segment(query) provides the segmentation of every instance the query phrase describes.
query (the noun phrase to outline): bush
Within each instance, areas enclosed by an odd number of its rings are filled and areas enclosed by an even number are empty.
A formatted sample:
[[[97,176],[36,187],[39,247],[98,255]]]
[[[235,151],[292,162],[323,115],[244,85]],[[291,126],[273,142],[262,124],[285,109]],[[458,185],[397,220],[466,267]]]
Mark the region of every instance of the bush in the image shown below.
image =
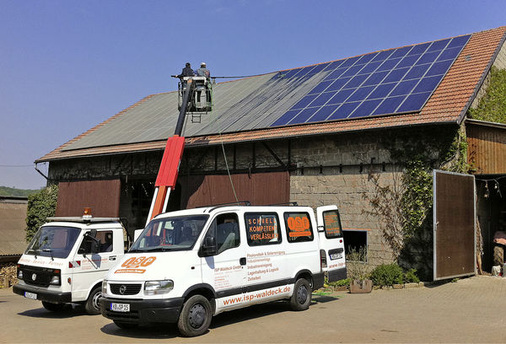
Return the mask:
[[[404,274],[402,268],[393,262],[392,264],[383,264],[375,268],[371,273],[371,278],[374,285],[379,286],[391,286],[394,284],[400,284],[404,283]]]
[[[416,269],[411,269],[405,273],[404,279],[405,283],[419,283],[420,281],[416,274]]]
[[[336,282],[329,282],[328,285],[332,287],[338,287],[349,286],[350,284],[350,279],[348,278],[344,279],[343,279]]]
[[[395,263],[390,264],[384,264],[376,267],[371,273],[371,278],[375,286],[391,286],[395,284],[412,283],[419,283],[420,281],[416,274],[416,269],[411,269],[404,273],[402,268]]]
[[[35,234],[41,225],[45,223],[48,216],[49,217],[54,216],[56,208],[58,189],[57,185],[53,185],[42,189],[38,192],[29,196],[28,199],[28,206],[26,222],[27,226],[26,231],[26,239],[28,243]]]

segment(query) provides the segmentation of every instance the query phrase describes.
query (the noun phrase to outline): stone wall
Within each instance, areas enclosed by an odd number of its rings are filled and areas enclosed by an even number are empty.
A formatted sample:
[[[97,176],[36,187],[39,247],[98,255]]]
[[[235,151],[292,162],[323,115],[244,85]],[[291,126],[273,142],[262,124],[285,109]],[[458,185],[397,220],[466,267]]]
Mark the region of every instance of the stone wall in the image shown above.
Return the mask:
[[[503,44],[495,60],[493,65],[499,69],[506,69],[506,44],[503,43]]]
[[[403,162],[392,162],[389,151],[384,148],[383,140],[392,138],[401,149],[404,143],[399,141],[400,132],[408,138],[410,129],[419,132],[419,128],[382,131],[370,131],[351,134],[339,134],[314,137],[293,138],[281,140],[212,147],[186,147],[180,170],[180,175],[227,173],[227,164],[231,173],[259,173],[281,169],[290,171],[290,200],[315,208],[322,205],[335,204],[340,208],[343,227],[349,230],[362,230],[367,231],[369,251],[368,262],[373,266],[392,261],[391,249],[383,242],[381,227],[383,220],[370,215],[371,205],[366,196],[373,194],[375,190],[370,173],[376,174],[383,185],[391,185],[400,179]],[[128,155],[108,156],[85,159],[76,159],[50,163],[50,177],[56,181],[81,177],[95,179],[120,176],[122,180],[121,215],[129,218],[131,226],[141,226],[143,220],[136,219],[144,212],[138,204],[143,203],[144,208],[149,206],[149,196],[143,196],[142,189],[152,189],[161,158],[161,152],[149,152]],[[134,197],[135,189],[139,196]],[[225,151],[226,162],[224,158],[223,147]]]
[[[389,152],[382,148],[379,133],[362,133],[358,135],[345,135],[323,138],[318,140],[310,139],[300,139],[292,145],[293,159],[296,163],[298,168],[292,172],[290,180],[290,200],[315,208],[323,205],[336,204],[340,210],[342,223],[344,230],[359,230],[367,232],[368,248],[368,263],[373,266],[393,261],[390,248],[383,241],[381,231],[381,220],[371,215],[371,205],[365,196],[374,193],[374,185],[371,181],[370,173],[378,174],[383,185],[392,183],[399,173],[391,161]]]
[[[325,175],[317,175],[291,176],[290,183],[291,190],[290,199],[302,205],[307,205],[315,208],[319,206],[326,205],[336,204],[340,210],[342,225],[344,230],[362,230],[367,232],[368,248],[368,263],[374,266],[384,263],[388,263],[392,261],[391,249],[383,242],[381,231],[381,219],[370,215],[371,206],[368,201],[364,198],[364,194],[374,192],[372,182],[371,184],[367,173],[357,174]],[[391,182],[395,176],[391,173],[383,173],[380,178],[385,182]]]

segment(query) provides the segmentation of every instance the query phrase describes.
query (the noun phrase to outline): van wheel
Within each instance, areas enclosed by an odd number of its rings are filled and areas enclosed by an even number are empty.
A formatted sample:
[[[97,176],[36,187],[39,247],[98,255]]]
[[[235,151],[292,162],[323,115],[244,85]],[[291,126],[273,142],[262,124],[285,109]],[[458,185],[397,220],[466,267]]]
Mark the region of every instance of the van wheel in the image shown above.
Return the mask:
[[[182,308],[178,323],[178,329],[183,336],[190,337],[201,335],[207,331],[212,319],[212,309],[211,304],[208,299],[201,295],[194,295],[185,302]]]
[[[99,285],[98,287],[94,288],[90,294],[85,304],[85,309],[87,313],[93,315],[100,314],[100,298],[102,297],[101,288]]]
[[[63,303],[52,303],[44,301],[42,301],[42,304],[45,309],[50,311],[53,312],[58,312],[62,311],[65,307],[65,304]]]
[[[290,305],[293,311],[300,311],[308,309],[311,302],[312,294],[310,284],[305,278],[301,278],[296,281],[294,288],[294,292],[290,300]]]

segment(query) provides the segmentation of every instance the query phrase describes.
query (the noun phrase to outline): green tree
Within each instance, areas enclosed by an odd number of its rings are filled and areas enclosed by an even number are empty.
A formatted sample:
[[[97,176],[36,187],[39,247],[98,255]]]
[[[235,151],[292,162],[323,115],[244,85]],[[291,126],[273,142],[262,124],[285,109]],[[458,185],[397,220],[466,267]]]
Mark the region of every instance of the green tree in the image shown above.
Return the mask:
[[[27,226],[26,231],[26,240],[29,242],[33,237],[41,225],[45,223],[48,217],[54,216],[56,208],[58,188],[55,184],[42,189],[38,192],[29,196],[28,199],[28,206],[26,222]]]

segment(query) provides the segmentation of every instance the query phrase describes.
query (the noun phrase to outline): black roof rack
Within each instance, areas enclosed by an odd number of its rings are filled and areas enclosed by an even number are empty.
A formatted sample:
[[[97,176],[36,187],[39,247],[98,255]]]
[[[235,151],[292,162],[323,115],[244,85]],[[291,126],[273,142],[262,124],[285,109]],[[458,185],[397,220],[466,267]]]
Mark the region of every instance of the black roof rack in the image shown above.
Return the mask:
[[[282,203],[270,204],[267,206],[287,206],[285,205],[292,206],[298,206],[298,202],[286,202]]]
[[[237,205],[242,206],[251,206],[251,202],[249,201],[239,201],[235,202],[232,202],[217,204],[206,206],[204,207],[209,207],[210,209],[210,211],[212,211],[216,209],[221,207]]]

